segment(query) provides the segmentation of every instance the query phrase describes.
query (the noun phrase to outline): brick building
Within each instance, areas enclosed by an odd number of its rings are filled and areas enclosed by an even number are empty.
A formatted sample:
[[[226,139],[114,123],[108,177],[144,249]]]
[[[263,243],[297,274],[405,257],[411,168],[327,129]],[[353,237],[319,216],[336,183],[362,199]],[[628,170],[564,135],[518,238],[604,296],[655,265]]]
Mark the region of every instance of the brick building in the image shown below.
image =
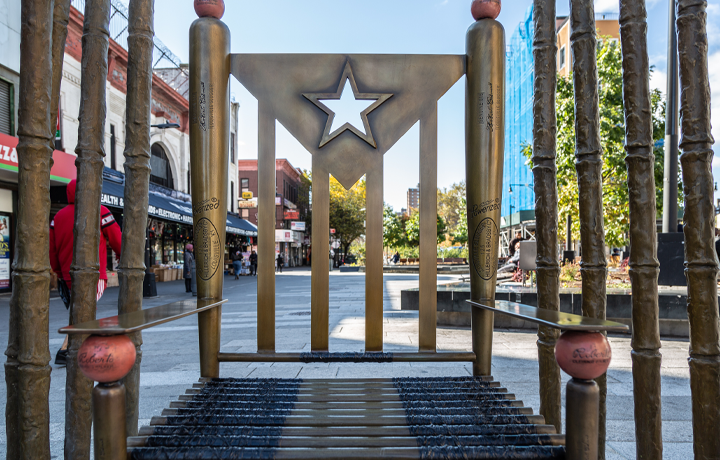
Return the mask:
[[[275,198],[276,206],[276,254],[283,253],[287,266],[304,265],[307,259],[310,229],[306,227],[306,219],[309,213],[309,188],[302,183],[303,172],[295,167],[286,159],[276,159],[276,194]],[[257,226],[258,166],[258,160],[238,160],[238,206],[240,217],[247,220]],[[253,198],[248,200],[241,198],[244,192],[251,192]]]

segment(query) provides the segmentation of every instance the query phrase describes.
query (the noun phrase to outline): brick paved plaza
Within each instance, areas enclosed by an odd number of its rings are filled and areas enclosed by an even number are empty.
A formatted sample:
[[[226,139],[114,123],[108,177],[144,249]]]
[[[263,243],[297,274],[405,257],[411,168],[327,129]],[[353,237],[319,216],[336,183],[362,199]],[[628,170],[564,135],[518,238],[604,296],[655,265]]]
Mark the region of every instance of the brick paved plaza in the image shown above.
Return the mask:
[[[197,320],[194,316],[143,332],[143,359],[141,381],[140,426],[146,425],[199,378]],[[470,365],[425,363],[359,364],[249,364],[221,363],[221,377],[331,378],[470,375]],[[682,340],[663,340],[662,386],[664,458],[681,460],[692,457],[691,402],[687,359],[689,342]],[[631,362],[629,335],[611,337],[614,356],[608,379],[608,459],[635,459]],[[530,331],[495,330],[493,353],[493,376],[511,392],[537,413],[539,409],[536,334]],[[330,351],[362,351],[364,336],[364,275],[333,272],[330,277]],[[277,277],[277,351],[309,351],[310,327],[310,272],[305,270],[287,271]],[[243,277],[238,281],[226,276],[225,296],[230,301],[223,308],[222,350],[230,352],[256,352],[256,277]],[[417,312],[400,311],[400,291],[418,286],[417,275],[392,274],[384,277],[385,343],[386,351],[417,351]],[[53,365],[52,382],[50,397],[52,458],[63,458],[65,386],[65,370]],[[470,351],[470,330],[461,328],[438,328],[438,347],[444,351]],[[55,331],[67,323],[67,315],[61,300],[53,295],[50,304],[50,345],[53,358],[64,338]],[[145,308],[187,298],[182,281],[157,284],[160,297],[145,302]],[[118,288],[109,288],[98,306],[98,318],[116,315]],[[0,324],[6,325],[0,334],[3,345],[7,343],[9,295],[0,298]],[[451,282],[457,277],[440,275],[439,283]],[[5,457],[4,437],[0,446],[0,457]],[[6,403],[5,385],[0,400]]]

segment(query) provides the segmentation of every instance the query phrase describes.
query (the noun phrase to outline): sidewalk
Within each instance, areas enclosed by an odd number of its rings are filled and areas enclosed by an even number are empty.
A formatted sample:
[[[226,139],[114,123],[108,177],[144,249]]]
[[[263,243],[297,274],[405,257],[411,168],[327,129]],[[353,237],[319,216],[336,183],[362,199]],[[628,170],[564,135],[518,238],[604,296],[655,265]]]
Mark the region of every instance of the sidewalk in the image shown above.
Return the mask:
[[[146,425],[199,378],[197,321],[194,316],[144,331],[141,382],[140,426]],[[222,363],[221,370],[222,377],[330,378],[422,376],[450,376],[471,375],[471,365],[451,363],[334,364],[270,364]],[[664,459],[680,460],[692,457],[692,433],[687,340],[663,341],[663,411],[665,448]],[[539,408],[536,334],[528,331],[496,330],[493,343],[493,375],[511,393],[538,412]],[[608,376],[608,459],[635,459],[630,339],[611,336],[614,357]],[[308,351],[310,346],[310,271],[301,266],[276,275],[276,334],[278,351]],[[335,352],[362,350],[364,339],[364,273],[330,273],[330,349]],[[225,296],[230,300],[223,308],[222,350],[230,352],[256,352],[256,277],[241,277],[238,281],[229,275],[225,280]],[[418,312],[400,310],[400,291],[418,286],[418,275],[386,274],[384,278],[385,351],[417,351]],[[51,446],[53,458],[63,458],[65,386],[65,370],[53,365],[50,400],[51,420]],[[470,329],[443,327],[437,330],[439,351],[469,351],[471,347]],[[60,298],[52,298],[50,305],[50,347],[53,358],[64,338],[55,331],[67,323],[67,314]],[[159,297],[145,301],[145,308],[190,298],[184,291],[184,281],[157,283]],[[108,288],[98,307],[98,318],[116,315],[118,288]],[[7,343],[9,295],[0,298],[0,341]],[[4,410],[6,391],[4,384],[0,390],[0,410]],[[0,457],[5,457],[5,435],[0,437]],[[441,275],[437,282],[448,283],[458,277]]]

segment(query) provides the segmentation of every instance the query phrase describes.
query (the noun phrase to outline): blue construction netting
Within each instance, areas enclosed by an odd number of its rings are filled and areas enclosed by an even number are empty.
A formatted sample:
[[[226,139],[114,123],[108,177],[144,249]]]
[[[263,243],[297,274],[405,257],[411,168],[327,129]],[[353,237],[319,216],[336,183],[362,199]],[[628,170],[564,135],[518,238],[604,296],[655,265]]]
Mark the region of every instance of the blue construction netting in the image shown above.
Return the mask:
[[[522,153],[523,145],[532,144],[533,108],[533,86],[534,72],[533,43],[534,27],[532,19],[533,13],[532,4],[526,12],[524,19],[513,32],[506,50],[506,113],[505,152],[503,183],[502,216],[508,216],[524,210],[533,210],[535,206],[535,197],[533,187],[533,176],[526,157]]]

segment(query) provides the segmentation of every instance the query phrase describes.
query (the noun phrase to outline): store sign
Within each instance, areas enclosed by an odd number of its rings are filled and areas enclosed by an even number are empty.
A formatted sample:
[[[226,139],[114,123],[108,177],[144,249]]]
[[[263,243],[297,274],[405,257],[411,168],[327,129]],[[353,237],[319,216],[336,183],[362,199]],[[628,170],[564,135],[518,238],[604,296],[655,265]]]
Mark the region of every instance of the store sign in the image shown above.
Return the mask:
[[[306,223],[304,222],[291,222],[291,230],[301,232],[305,232],[306,230]]]
[[[297,220],[300,218],[299,213],[299,211],[295,210],[285,210],[284,213],[284,220]]]
[[[168,220],[173,220],[192,225],[193,224],[193,220],[192,216],[185,215],[177,212],[170,211],[150,205],[148,207],[148,214],[155,217],[159,217]]]
[[[107,206],[115,207],[120,208],[124,208],[124,197],[118,197],[113,195],[105,194],[101,194],[101,204]]]
[[[292,233],[294,232],[287,230],[276,230],[276,236],[275,241],[278,242],[292,242]]]
[[[10,289],[11,269],[11,246],[10,242],[11,238],[11,215],[2,213],[4,214],[0,214],[0,289]]]
[[[282,242],[287,243],[295,243],[299,244],[303,241],[302,234],[294,231],[288,230],[276,230],[276,237],[275,239],[276,243]]]
[[[238,208],[243,209],[248,209],[257,208],[258,206],[257,202],[257,198],[252,198],[248,200],[239,200],[238,203]]]
[[[243,200],[249,200],[253,199],[253,193],[251,192],[243,192],[242,195]]]
[[[51,180],[65,183],[69,183],[72,179],[76,179],[77,175],[77,171],[75,165],[76,156],[56,150],[53,153],[54,164],[51,170]],[[18,138],[0,133],[0,169],[10,170],[10,171],[18,172],[18,161],[16,148],[19,141]]]
[[[283,201],[282,197],[275,197],[275,202],[276,206],[282,206],[283,202]]]

